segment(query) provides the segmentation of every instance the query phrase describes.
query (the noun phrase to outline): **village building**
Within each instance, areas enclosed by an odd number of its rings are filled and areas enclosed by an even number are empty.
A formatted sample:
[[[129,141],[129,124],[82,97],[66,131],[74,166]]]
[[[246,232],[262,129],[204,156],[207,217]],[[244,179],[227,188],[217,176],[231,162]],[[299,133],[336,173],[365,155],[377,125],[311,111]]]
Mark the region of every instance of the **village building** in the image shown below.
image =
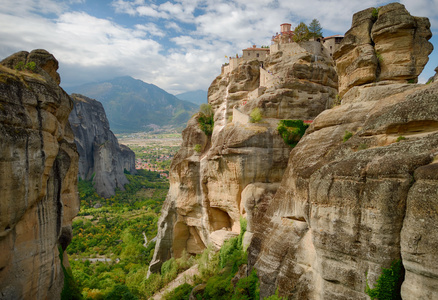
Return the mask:
[[[259,48],[255,45],[252,47],[242,50],[243,54],[242,56],[230,57],[229,62],[223,65],[221,70],[223,74],[227,74],[233,71],[240,63],[256,59],[262,63],[268,55],[276,53],[280,51],[287,55],[294,55],[304,51],[308,51],[314,54],[316,60],[319,56],[326,55],[332,57],[334,52],[337,50],[344,36],[342,35],[335,35],[324,38],[323,37],[303,42],[297,43],[293,41],[294,32],[292,31],[290,23],[284,23],[280,25],[280,33],[277,32],[272,38],[270,48]],[[263,70],[261,73],[261,85],[264,86],[273,82],[272,75],[269,71]]]
[[[281,27],[280,33],[277,32],[272,38],[272,43],[275,44],[284,44],[293,42],[293,37],[294,33],[291,29],[291,24],[288,23],[284,23],[280,25],[280,29]]]
[[[335,35],[324,38],[322,38],[322,44],[327,51],[330,57],[332,57],[334,52],[338,49],[339,45],[343,39],[345,37],[342,35]]]
[[[270,50],[269,48],[257,48],[254,44],[252,48],[242,49],[243,54],[242,58],[246,61],[256,59],[260,61],[264,61],[269,54]]]

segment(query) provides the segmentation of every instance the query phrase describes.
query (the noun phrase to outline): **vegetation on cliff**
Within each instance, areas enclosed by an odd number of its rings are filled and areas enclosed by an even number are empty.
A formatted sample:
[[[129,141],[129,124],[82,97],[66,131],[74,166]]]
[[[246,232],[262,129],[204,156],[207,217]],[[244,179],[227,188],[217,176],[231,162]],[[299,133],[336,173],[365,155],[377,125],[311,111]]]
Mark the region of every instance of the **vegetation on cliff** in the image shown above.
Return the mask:
[[[214,113],[210,104],[201,104],[198,119],[198,123],[200,128],[207,136],[211,136],[213,131],[214,123]]]
[[[280,121],[277,128],[278,132],[283,139],[286,144],[292,147],[292,148],[296,146],[299,141],[304,134],[309,125],[304,123],[302,120],[280,120]]]

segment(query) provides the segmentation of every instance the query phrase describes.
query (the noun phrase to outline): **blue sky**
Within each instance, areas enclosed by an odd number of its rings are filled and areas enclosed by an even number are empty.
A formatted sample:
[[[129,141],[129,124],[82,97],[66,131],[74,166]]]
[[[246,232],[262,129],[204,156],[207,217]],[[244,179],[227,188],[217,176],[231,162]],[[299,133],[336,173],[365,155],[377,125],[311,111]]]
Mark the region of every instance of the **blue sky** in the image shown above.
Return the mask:
[[[0,60],[18,51],[42,48],[54,54],[60,64],[61,86],[66,87],[128,75],[156,85],[173,94],[200,89],[206,90],[214,78],[219,74],[226,55],[231,56],[252,45],[269,45],[271,36],[279,31],[281,23],[288,22],[295,26],[302,21],[308,24],[313,18],[317,18],[323,27],[324,35],[343,34],[350,28],[353,13],[367,8],[380,6],[389,2],[376,0],[303,0],[237,0],[233,1],[213,0],[179,0],[171,1],[135,0],[0,0]],[[434,68],[438,66],[438,0],[401,0],[402,4],[415,16],[425,16],[430,19],[434,36],[431,40],[435,48],[425,69],[420,76],[420,82],[424,82],[434,74]]]

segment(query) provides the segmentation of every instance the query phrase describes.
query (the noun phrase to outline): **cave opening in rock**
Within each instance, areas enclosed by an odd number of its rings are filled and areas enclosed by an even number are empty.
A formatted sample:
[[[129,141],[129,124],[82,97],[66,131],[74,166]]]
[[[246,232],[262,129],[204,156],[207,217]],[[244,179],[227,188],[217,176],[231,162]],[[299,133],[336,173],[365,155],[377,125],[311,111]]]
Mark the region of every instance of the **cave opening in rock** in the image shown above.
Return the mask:
[[[218,208],[210,207],[209,214],[210,225],[213,232],[214,231],[222,229],[231,230],[233,223],[232,219],[231,218],[227,212],[222,210]]]

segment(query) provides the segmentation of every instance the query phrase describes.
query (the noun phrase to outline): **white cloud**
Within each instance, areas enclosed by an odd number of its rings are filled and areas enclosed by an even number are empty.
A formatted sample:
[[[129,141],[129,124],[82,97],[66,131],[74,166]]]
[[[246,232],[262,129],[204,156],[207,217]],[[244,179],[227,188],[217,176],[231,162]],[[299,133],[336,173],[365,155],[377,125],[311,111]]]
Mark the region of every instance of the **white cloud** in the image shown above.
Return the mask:
[[[295,27],[301,20],[308,24],[314,17],[319,20],[326,34],[344,33],[350,27],[353,13],[370,7],[384,5],[384,0],[367,0],[359,1],[341,0],[337,1],[313,0],[302,1],[242,0],[227,1],[223,0],[171,0],[167,1],[123,0],[115,0],[110,3],[116,14],[110,19],[98,18],[83,12],[73,12],[68,7],[68,3],[83,3],[85,0],[66,0],[62,2],[53,0],[1,0],[0,5],[0,56],[6,57],[16,51],[44,48],[53,53],[60,62],[61,75],[67,84],[107,79],[121,75],[129,75],[157,85],[171,92],[179,92],[198,89],[207,89],[212,80],[219,74],[221,64],[225,62],[225,55],[232,56],[253,44],[268,45],[272,35],[279,31],[279,25],[284,22],[290,22]],[[429,17],[435,31],[437,30],[438,0],[400,0],[413,15]],[[134,24],[130,28],[117,24],[120,18],[124,20],[123,24]]]
[[[135,28],[140,31],[150,34],[152,36],[163,37],[165,36],[165,32],[158,27],[155,23],[149,23],[145,24],[139,24],[135,25]]]

